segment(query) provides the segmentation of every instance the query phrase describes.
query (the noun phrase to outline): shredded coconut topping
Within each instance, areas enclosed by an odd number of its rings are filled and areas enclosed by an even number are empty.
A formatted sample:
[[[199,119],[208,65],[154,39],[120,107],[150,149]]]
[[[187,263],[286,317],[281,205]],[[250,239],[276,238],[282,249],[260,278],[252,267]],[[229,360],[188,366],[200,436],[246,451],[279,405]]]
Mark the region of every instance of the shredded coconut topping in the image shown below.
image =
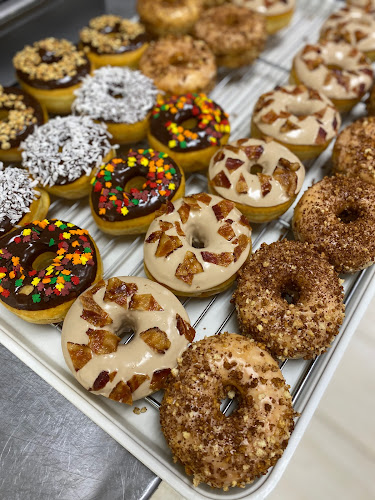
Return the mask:
[[[14,167],[10,167],[4,168],[3,163],[0,162],[0,224],[8,217],[12,225],[17,224],[26,213],[30,212],[30,206],[33,200],[37,199],[38,193],[35,189],[38,181],[31,180],[26,170]],[[5,230],[0,225],[0,233]]]
[[[33,131],[20,146],[24,149],[22,153],[23,165],[28,168],[33,177],[43,186],[52,186],[56,184],[60,185],[73,182],[84,175],[89,176],[94,168],[99,167],[102,163],[103,159],[113,148],[108,139],[112,137],[108,132],[105,125],[96,123],[86,116],[68,116],[66,117],[56,117]]]
[[[135,71],[128,68],[105,66],[95,71],[93,76],[86,76],[83,80],[81,87],[75,91],[76,99],[72,105],[73,113],[87,115],[94,119],[100,119],[120,123],[134,124],[144,119],[156,102],[156,98],[158,91],[151,79],[145,76],[139,71]]]

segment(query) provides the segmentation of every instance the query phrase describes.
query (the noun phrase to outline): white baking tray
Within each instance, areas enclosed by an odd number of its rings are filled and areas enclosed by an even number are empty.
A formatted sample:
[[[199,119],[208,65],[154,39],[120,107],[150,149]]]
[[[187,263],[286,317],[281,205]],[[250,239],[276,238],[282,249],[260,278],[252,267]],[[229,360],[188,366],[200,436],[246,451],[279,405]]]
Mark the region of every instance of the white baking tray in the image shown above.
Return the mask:
[[[149,408],[146,413],[135,415],[132,408],[89,393],[78,384],[65,365],[60,346],[60,330],[52,325],[31,325],[14,316],[4,308],[0,308],[0,341],[11,351],[148,467],[188,499],[263,499],[276,486],[308,424],[330,379],[375,291],[374,267],[352,276],[345,276],[346,304],[346,319],[331,349],[314,361],[289,361],[281,366],[287,381],[290,385],[296,410],[301,413],[284,455],[268,474],[244,489],[232,489],[226,493],[202,485],[195,489],[180,465],[174,464],[160,429],[158,411],[148,401],[140,401],[135,404]],[[300,0],[292,26],[270,41],[267,49],[252,67],[222,74],[220,81],[211,96],[229,112],[232,125],[232,140],[248,136],[252,108],[260,94],[286,82],[292,56],[306,41],[315,41],[321,25],[330,12],[343,4],[334,0]],[[104,262],[105,276],[143,274],[142,253],[143,236],[135,237],[112,238],[100,232],[95,226],[86,200],[74,203],[57,200],[51,206],[49,217],[59,217],[88,229],[97,242]],[[238,325],[230,301],[232,289],[214,298],[186,300],[185,305],[192,322],[197,328],[197,340],[220,331],[238,332]],[[265,241],[269,243],[286,236],[291,237],[289,223],[292,213],[291,208],[280,220],[253,227],[254,251]],[[304,189],[321,178],[329,171],[330,149],[308,168]],[[187,182],[187,193],[207,190],[207,184],[204,176],[195,173]],[[365,112],[364,104],[359,104],[344,123],[351,121]],[[161,401],[162,393],[154,395],[155,400]]]

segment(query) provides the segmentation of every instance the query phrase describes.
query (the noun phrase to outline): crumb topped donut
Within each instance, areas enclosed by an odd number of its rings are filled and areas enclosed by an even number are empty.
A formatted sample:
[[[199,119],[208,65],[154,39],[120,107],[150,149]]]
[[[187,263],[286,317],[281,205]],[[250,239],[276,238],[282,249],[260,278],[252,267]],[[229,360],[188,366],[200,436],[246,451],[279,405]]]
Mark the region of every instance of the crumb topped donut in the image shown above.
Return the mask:
[[[265,222],[280,216],[288,209],[295,199],[303,184],[305,169],[296,156],[283,146],[274,141],[267,142],[256,139],[240,139],[234,143],[228,144],[222,148],[212,157],[208,171],[209,189],[213,193],[235,202],[237,208],[252,222]]]
[[[216,56],[218,66],[225,66],[229,68],[234,68],[249,64],[255,60],[263,49],[267,37],[264,16],[245,8],[239,7],[235,5],[226,4],[204,11],[194,28],[194,33],[196,37],[205,41]]]
[[[146,279],[133,276],[129,277],[116,277],[100,281],[86,291],[75,301],[64,322],[62,333],[62,347],[65,360],[72,373],[84,388],[98,395],[102,395],[116,401],[131,405],[133,401],[140,399],[162,388],[166,378],[177,363],[177,359],[195,336],[195,330],[191,327],[188,315],[178,299],[165,288]],[[124,345],[120,339],[130,328],[133,332],[132,341]]]
[[[265,344],[273,356],[283,359],[288,358],[301,358],[310,359],[326,351],[338,333],[344,317],[343,290],[339,279],[333,267],[309,245],[298,242],[283,240],[268,245],[264,244],[251,257],[239,274],[237,288],[233,296],[241,331],[245,335]]]
[[[21,142],[33,131],[35,127],[43,124],[48,118],[46,110],[39,102],[30,95],[16,87],[4,87],[0,85],[0,161],[17,162],[21,162],[21,152],[19,148]]]
[[[182,355],[177,370],[173,370],[168,382],[160,410],[160,419],[163,433],[176,461],[181,462],[187,474],[192,475],[195,487],[202,482],[212,487],[227,490],[231,487],[244,487],[266,472],[282,455],[294,427],[294,413],[288,386],[275,360],[256,342],[236,334],[224,333],[217,336],[212,336],[191,344]],[[238,408],[227,418],[220,410],[221,402],[227,395],[238,399]]]
[[[372,87],[373,73],[370,61],[362,52],[346,43],[336,43],[327,41],[312,45],[308,44],[298,52],[293,61],[291,76],[291,82],[297,84],[301,83],[325,94],[341,112],[349,111],[365,94]]]
[[[102,163],[109,160],[113,155],[112,147],[109,141],[111,136],[107,131],[105,125],[96,123],[87,116],[70,116],[64,117],[57,117],[51,120],[44,125],[35,129],[22,144],[23,152],[22,151],[23,166],[27,168],[34,179],[50,193],[64,198],[73,199],[81,198],[87,195],[90,190],[91,175]]]
[[[341,124],[340,114],[333,104],[323,93],[301,85],[288,85],[282,87],[278,86],[274,90],[261,95],[254,108],[251,126],[251,136],[260,138],[270,137],[288,148],[302,160],[314,158],[320,154],[337,134]]]
[[[147,276],[169,288],[175,294],[183,296],[209,296],[220,292],[228,288],[236,277],[236,273],[246,260],[251,250],[251,229],[246,219],[235,207],[233,202],[204,193],[188,196],[174,202],[163,205],[150,226],[145,238],[144,249],[144,268]]]
[[[22,88],[47,107],[49,112],[65,114],[69,113],[74,99],[74,92],[80,85],[81,79],[89,73],[91,68],[89,61],[82,51],[77,50],[72,43],[64,39],[47,38],[36,43],[31,46],[27,45],[23,50],[17,53],[13,59],[13,63],[16,70],[17,77]]]
[[[295,8],[295,0],[232,0],[234,4],[241,7],[245,7],[266,16],[266,25],[268,34],[273,34],[287,26],[290,22]]]
[[[113,143],[125,144],[137,142],[144,138],[147,131],[149,114],[156,101],[158,92],[151,79],[144,75],[139,71],[134,71],[125,67],[114,67],[106,66],[95,70],[93,75],[85,78],[80,89],[75,92],[76,98],[71,109],[76,114],[88,116],[94,120],[106,123],[109,132],[113,137]]]
[[[206,43],[201,40],[196,40],[189,36],[177,37],[172,35],[151,43],[150,47],[146,51],[142,57],[140,63],[140,68],[143,73],[154,81],[157,88],[169,94],[173,94],[177,95],[192,92],[207,92],[212,89],[215,83],[217,69],[214,55]]]
[[[80,43],[85,53],[95,68],[97,68],[108,65],[115,66],[124,66],[137,67],[140,58],[148,45],[148,37],[142,24],[114,15],[103,15],[89,20],[89,25],[81,30],[80,35]]]
[[[375,223],[375,186],[359,179],[337,175],[333,177],[327,177],[312,186],[305,192],[295,208],[293,220],[293,229],[296,239],[310,243],[320,252],[325,254],[338,273],[352,273],[363,269],[371,265],[375,260],[375,241],[374,237]]]

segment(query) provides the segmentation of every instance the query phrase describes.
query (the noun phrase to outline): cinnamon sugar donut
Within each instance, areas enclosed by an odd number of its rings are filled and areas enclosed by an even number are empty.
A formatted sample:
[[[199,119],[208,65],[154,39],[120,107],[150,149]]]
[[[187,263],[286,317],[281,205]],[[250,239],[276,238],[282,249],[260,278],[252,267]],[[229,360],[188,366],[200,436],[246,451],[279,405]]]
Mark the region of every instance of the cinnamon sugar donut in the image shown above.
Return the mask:
[[[280,216],[291,206],[302,186],[306,170],[296,156],[283,146],[274,141],[266,142],[256,139],[240,139],[234,143],[225,145],[212,157],[208,172],[209,189],[213,193],[235,202],[236,206],[250,221],[259,223],[268,221]]]
[[[241,332],[265,344],[271,354],[281,359],[288,358],[301,358],[310,359],[326,351],[338,333],[344,317],[343,290],[339,279],[332,265],[308,245],[299,242],[283,240],[268,245],[264,244],[249,260],[240,272],[236,291],[233,295],[239,321]]]
[[[141,58],[140,65],[140,70],[147,76],[153,80],[157,88],[169,94],[173,94],[177,95],[192,92],[207,92],[214,86],[215,82],[217,69],[214,55],[206,43],[201,40],[195,40],[190,36],[181,37],[169,36],[152,43]]]
[[[287,26],[291,20],[294,12],[296,0],[232,0],[232,3],[239,6],[247,8],[266,16],[266,26],[268,34],[273,34]]]
[[[341,124],[340,114],[333,104],[323,93],[301,85],[287,85],[261,95],[254,108],[251,125],[251,136],[260,138],[270,137],[288,148],[302,160],[313,159],[327,148],[331,141],[337,134]]]
[[[310,243],[320,252],[324,253],[339,273],[352,273],[363,269],[371,265],[375,260],[375,186],[359,179],[338,175],[333,177],[326,177],[308,189],[304,194],[295,208],[293,220],[293,229],[296,239]]]
[[[215,54],[218,66],[225,66],[229,68],[234,68],[249,64],[256,58],[263,49],[267,36],[264,16],[245,8],[239,7],[235,5],[226,4],[221,6],[215,7],[204,11],[194,28],[194,33],[197,38],[204,40]]]
[[[297,84],[301,83],[325,94],[341,112],[349,111],[366,93],[372,87],[373,73],[369,59],[361,52],[347,43],[321,42],[314,45],[309,44],[299,51],[294,58],[290,81]]]
[[[290,393],[276,361],[258,343],[236,334],[224,333],[194,343],[183,353],[177,369],[172,371],[160,409],[160,420],[163,433],[176,461],[181,462],[187,474],[192,475],[195,487],[201,482],[215,488],[222,488],[226,491],[231,487],[243,487],[262,475],[282,456],[294,427],[294,414]],[[220,403],[227,395],[238,400],[239,406],[228,418],[220,410]]]

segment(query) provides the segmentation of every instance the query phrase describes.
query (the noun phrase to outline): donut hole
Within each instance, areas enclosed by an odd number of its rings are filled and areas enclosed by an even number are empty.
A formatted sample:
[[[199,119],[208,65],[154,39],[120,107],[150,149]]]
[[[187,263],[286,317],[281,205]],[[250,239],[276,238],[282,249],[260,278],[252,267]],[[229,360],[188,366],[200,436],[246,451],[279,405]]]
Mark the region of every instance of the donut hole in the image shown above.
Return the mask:
[[[181,126],[186,130],[190,130],[195,129],[198,125],[198,121],[197,119],[192,117],[193,118],[189,118],[181,123],[180,126]]]
[[[359,210],[357,207],[349,206],[340,211],[337,216],[339,220],[345,224],[349,224],[349,223],[357,221],[361,215]]]
[[[239,408],[241,395],[237,388],[231,385],[223,387],[223,392],[220,398],[221,401],[220,406],[220,411],[225,417],[229,417]]]
[[[282,299],[286,301],[289,304],[296,304],[299,302],[301,294],[301,289],[298,284],[292,281],[290,282],[285,284],[281,290],[281,295]]]
[[[46,50],[47,49],[40,48],[38,52],[41,59],[43,63],[50,64],[56,63],[62,60],[62,56],[57,56],[54,52]]]
[[[124,96],[120,87],[116,88],[112,88],[108,90],[108,94],[115,99],[122,99]]]
[[[117,336],[121,339],[120,344],[128,345],[134,338],[135,336],[135,331],[133,327],[129,325],[124,325],[118,333],[117,331]]]
[[[9,119],[9,110],[5,109],[0,109],[0,122],[7,122]]]
[[[255,164],[250,167],[250,174],[255,175],[262,173],[263,173],[263,166],[259,164]]]
[[[187,233],[186,238],[187,236],[187,241],[190,246],[197,249],[202,249],[207,247],[208,243],[206,234],[207,230],[206,230],[202,227],[195,227],[194,229]]]
[[[54,252],[43,252],[42,254],[38,255],[35,259],[32,264],[32,268],[35,270],[39,271],[45,269],[53,263],[57,256],[58,255]]]
[[[190,60],[185,53],[181,52],[177,52],[171,56],[169,60],[169,64],[172,66],[179,67],[184,67],[188,65]]]
[[[137,189],[138,191],[142,191],[147,180],[145,177],[141,176],[136,176],[132,178],[126,183],[124,188],[125,192],[130,192],[131,189]]]

